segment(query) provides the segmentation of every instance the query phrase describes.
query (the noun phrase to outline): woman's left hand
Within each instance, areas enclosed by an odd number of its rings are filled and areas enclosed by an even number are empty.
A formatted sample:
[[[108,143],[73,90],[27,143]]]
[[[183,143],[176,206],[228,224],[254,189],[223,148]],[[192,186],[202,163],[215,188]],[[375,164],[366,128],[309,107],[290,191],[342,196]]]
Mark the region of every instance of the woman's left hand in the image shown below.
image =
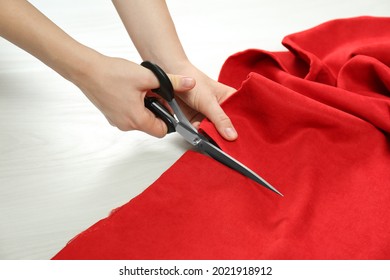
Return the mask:
[[[181,69],[177,69],[176,74],[181,74],[196,79],[196,85],[192,90],[184,92],[176,92],[177,99],[183,111],[192,124],[196,127],[198,127],[201,120],[206,117],[214,124],[217,130],[225,140],[234,141],[238,136],[238,135],[230,119],[219,105],[236,91],[235,89],[218,82],[212,79],[195,67],[190,64]],[[171,78],[172,84],[176,83],[175,79]]]

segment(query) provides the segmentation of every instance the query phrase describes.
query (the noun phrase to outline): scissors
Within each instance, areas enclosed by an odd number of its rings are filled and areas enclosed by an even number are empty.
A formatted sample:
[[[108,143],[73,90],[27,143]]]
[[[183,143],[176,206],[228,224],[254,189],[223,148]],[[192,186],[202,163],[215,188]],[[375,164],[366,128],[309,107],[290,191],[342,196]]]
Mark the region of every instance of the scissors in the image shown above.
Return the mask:
[[[168,102],[174,113],[173,116],[166,107],[159,103],[157,98],[153,97],[145,97],[144,102],[146,107],[158,117],[164,121],[168,128],[168,133],[177,132],[188,142],[202,152],[216,160],[258,183],[259,184],[280,195],[283,196],[279,191],[257,174],[241,163],[223,151],[201,134],[197,130],[184,115],[176,101],[174,95],[174,90],[169,78],[165,72],[157,65],[149,61],[145,61],[141,63],[141,65],[152,71],[157,78],[160,84],[160,87],[151,91],[156,93]]]

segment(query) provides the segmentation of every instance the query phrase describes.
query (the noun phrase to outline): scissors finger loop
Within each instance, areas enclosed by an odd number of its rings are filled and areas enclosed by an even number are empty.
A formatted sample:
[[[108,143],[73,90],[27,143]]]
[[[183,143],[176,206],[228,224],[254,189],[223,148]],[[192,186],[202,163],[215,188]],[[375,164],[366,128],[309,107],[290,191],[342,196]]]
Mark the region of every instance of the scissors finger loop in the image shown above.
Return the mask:
[[[145,61],[140,64],[153,72],[157,78],[160,84],[160,88],[154,89],[152,91],[158,94],[167,101],[170,102],[174,97],[173,93],[174,91],[172,84],[167,74],[157,65],[148,61]]]

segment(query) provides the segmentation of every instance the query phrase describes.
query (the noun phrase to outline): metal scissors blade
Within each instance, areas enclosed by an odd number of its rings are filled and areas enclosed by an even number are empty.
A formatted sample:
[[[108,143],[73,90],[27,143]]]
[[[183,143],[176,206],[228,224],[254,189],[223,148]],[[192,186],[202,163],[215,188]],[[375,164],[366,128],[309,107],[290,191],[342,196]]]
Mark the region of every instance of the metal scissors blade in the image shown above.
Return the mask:
[[[200,141],[197,145],[198,148],[207,154],[211,157],[229,167],[235,170],[265,187],[278,194],[282,196],[284,195],[281,193],[265,180],[253,171],[218,148],[209,142],[204,140],[200,140]]]
[[[172,116],[170,112],[163,105],[158,102],[156,98],[145,97],[145,106],[166,123],[168,128],[168,133],[176,131],[187,141],[194,146],[211,157],[265,187],[282,196],[284,196],[270,184],[250,169],[235,159],[224,152],[212,143],[195,129],[182,112],[175,99],[174,98],[173,88],[169,78],[163,70],[157,65],[147,61],[144,61],[141,65],[152,71],[160,82],[160,88],[152,90],[165,99],[174,111],[175,116]]]
[[[197,132],[193,132],[193,130],[188,128],[187,125],[180,122],[176,124],[176,131],[186,140],[201,151],[205,153],[214,159],[229,167],[247,177],[267,188],[276,193],[282,196],[284,195],[265,180],[253,171],[220,149],[209,141],[202,135]],[[193,126],[191,126],[194,130]]]

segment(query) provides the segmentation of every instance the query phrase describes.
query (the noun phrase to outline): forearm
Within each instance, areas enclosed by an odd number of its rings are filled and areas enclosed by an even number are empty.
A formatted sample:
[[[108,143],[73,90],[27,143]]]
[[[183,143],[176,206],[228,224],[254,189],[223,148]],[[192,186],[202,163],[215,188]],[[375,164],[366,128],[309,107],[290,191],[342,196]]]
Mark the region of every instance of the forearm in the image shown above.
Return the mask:
[[[69,36],[28,2],[23,0],[0,0],[0,35],[11,42],[33,55],[67,79],[73,81],[88,67],[86,57],[97,55],[94,51],[80,44]]]
[[[174,73],[184,64],[189,63],[181,44],[166,4],[164,0],[153,0],[149,1],[141,0],[114,0],[112,1],[116,8],[128,33],[141,56],[145,60],[150,60],[162,66],[166,71]]]
[[[105,56],[77,42],[69,36],[30,4],[23,0],[0,0],[0,35],[35,56],[64,77],[77,85],[86,96],[106,117],[109,122],[122,130],[130,130],[137,129],[158,137],[163,137],[166,133],[166,125],[149,110],[144,105],[144,98],[152,88],[158,88],[158,81],[151,71],[137,64],[124,59]],[[175,90],[184,91],[192,89],[195,84],[193,80],[191,84],[182,82],[181,76],[172,76]]]

